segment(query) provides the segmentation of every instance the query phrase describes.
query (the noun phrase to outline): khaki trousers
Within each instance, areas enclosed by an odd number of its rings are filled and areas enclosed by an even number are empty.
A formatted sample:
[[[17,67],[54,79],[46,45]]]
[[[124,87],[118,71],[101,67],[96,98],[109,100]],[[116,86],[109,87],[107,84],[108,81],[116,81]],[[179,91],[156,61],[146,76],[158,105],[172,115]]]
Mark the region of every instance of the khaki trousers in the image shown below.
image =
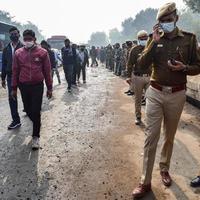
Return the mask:
[[[132,92],[134,92],[134,76],[135,76],[132,72],[131,77],[131,83],[129,87],[129,90]]]
[[[146,94],[147,99],[146,104],[146,135],[147,135],[144,147],[143,170],[141,180],[141,184],[149,184],[151,181],[157,146],[158,140],[159,142],[162,121],[164,118],[164,139],[161,153],[160,166],[160,171],[168,171],[170,166],[170,160],[172,155],[174,139],[178,124],[186,99],[186,94],[185,90],[174,93],[168,93],[162,92],[150,86]]]
[[[145,89],[145,92],[149,86],[150,81],[150,77],[143,77],[139,76],[135,76],[133,77],[134,81],[134,85],[135,99],[135,112],[136,118],[141,118],[141,105],[142,97]]]

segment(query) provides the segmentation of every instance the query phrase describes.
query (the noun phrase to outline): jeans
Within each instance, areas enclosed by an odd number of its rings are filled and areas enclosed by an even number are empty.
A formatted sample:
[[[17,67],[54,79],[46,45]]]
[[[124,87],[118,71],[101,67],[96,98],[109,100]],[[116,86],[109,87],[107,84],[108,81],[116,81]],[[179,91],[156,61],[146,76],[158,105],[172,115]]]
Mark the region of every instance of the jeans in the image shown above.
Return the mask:
[[[40,137],[41,118],[41,110],[43,95],[44,87],[43,83],[40,83],[36,85],[32,85],[20,84],[19,88],[20,88],[22,99],[24,106],[24,108],[28,116],[33,123],[33,137]]]
[[[73,72],[73,65],[65,65],[63,66],[66,80],[68,84],[68,89],[71,89],[72,84]]]
[[[8,75],[7,80],[8,93],[9,103],[10,108],[12,119],[13,121],[17,123],[20,122],[20,119],[18,111],[18,102],[16,97],[15,101],[11,96],[12,88],[11,84],[12,82],[12,78],[13,77],[9,76]]]

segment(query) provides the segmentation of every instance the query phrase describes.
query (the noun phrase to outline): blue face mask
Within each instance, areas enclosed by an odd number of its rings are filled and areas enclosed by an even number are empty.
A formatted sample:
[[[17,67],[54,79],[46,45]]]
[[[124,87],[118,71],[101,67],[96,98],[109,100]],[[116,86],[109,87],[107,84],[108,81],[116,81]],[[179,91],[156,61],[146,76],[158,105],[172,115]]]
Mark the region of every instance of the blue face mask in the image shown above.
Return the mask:
[[[139,40],[138,43],[139,41],[139,45],[144,46],[146,46],[147,42],[147,40]]]
[[[175,28],[175,23],[174,22],[170,22],[168,23],[161,23],[161,27],[165,33],[169,33],[173,31]]]

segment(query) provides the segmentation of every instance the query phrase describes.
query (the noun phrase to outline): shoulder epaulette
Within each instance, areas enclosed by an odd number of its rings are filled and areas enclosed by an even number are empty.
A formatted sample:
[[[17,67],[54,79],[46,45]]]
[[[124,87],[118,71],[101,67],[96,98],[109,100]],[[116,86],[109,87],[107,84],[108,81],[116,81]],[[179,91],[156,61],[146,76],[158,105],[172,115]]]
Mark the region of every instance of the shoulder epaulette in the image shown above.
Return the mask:
[[[187,35],[194,36],[196,35],[193,33],[181,30],[182,33]]]

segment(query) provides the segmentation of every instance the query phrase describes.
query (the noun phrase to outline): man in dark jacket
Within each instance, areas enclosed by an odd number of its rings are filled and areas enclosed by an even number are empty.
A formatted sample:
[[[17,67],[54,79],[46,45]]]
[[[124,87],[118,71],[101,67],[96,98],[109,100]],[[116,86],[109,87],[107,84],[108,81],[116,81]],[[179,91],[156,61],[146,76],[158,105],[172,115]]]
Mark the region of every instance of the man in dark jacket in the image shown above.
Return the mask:
[[[15,99],[13,99],[11,95],[12,87],[11,89],[12,75],[12,67],[13,57],[16,50],[24,46],[23,45],[19,40],[20,34],[19,30],[15,27],[13,27],[9,30],[11,42],[4,48],[2,56],[2,76],[1,74],[2,82],[2,87],[5,88],[6,88],[6,79],[7,81],[8,92],[10,111],[11,111],[12,121],[10,125],[8,126],[8,130],[11,130],[20,127],[21,125],[20,119],[18,111],[18,107],[17,98]]]
[[[86,83],[86,64],[89,68],[89,57],[84,45],[82,45],[81,44],[80,49],[78,53],[79,58],[80,62],[80,66],[78,74],[78,83],[80,78],[81,72],[82,71],[83,84],[84,83]]]
[[[68,92],[71,93],[72,80],[73,76],[73,68],[75,64],[76,60],[76,51],[75,49],[71,47],[70,42],[69,38],[68,40],[67,38],[65,41],[65,47],[63,47],[61,51],[62,53],[63,66],[66,80],[68,84]]]

